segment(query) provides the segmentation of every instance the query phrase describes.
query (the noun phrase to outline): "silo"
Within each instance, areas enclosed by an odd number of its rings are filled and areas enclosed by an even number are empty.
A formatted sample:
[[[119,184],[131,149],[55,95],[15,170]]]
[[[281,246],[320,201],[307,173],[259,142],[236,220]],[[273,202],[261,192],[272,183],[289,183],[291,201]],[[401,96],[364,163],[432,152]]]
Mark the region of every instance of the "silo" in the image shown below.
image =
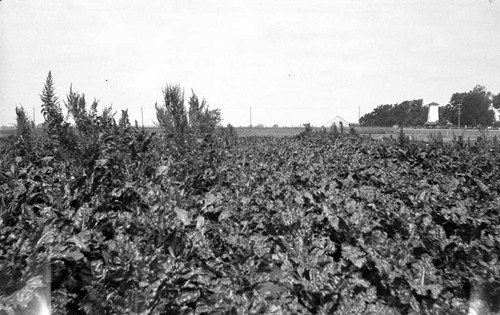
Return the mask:
[[[428,105],[428,114],[427,121],[428,123],[432,123],[439,122],[439,104],[433,102],[429,104]]]

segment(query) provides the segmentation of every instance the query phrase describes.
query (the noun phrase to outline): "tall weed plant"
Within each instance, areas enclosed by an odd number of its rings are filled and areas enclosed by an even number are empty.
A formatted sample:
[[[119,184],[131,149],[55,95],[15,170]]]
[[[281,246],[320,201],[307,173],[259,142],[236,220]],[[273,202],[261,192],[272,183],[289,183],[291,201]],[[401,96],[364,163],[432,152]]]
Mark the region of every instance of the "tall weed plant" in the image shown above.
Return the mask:
[[[157,121],[159,126],[163,128],[167,137],[172,140],[179,150],[185,152],[188,147],[194,147],[211,142],[217,142],[224,139],[228,144],[237,137],[235,130],[230,126],[224,129],[221,125],[221,112],[217,109],[210,109],[206,100],[200,99],[193,91],[188,101],[188,109],[185,105],[185,98],[184,90],[178,85],[167,85],[163,90],[163,105],[155,104]]]

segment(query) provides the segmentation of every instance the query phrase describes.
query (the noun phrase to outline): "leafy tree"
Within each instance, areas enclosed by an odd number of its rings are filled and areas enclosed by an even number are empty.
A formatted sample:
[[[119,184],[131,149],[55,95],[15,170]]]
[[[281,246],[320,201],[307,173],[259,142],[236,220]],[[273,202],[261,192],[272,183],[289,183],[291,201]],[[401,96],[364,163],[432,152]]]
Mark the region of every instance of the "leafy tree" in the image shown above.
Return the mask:
[[[477,84],[470,92],[454,93],[450,100],[450,104],[445,113],[447,115],[446,119],[451,118],[450,121],[458,124],[458,108],[461,103],[461,113],[460,115],[461,125],[475,126],[479,125],[488,126],[492,124],[494,120],[494,113],[489,109],[492,98],[491,92],[487,91],[485,87]]]
[[[384,105],[380,105],[374,109],[371,113],[366,114],[360,118],[360,124],[364,126],[392,126],[396,124],[396,120],[392,113],[393,105],[386,104]]]
[[[399,104],[390,105],[392,104],[379,105],[370,113],[366,114],[360,118],[360,124],[364,126],[392,126],[396,125],[405,126],[421,126],[426,122],[428,109],[423,105],[423,101],[421,99],[417,100],[405,101]]]
[[[455,106],[451,104],[446,105],[439,108],[440,124],[443,126],[447,124],[449,122],[458,125],[458,106]]]
[[[396,118],[399,126],[423,126],[427,119],[428,108],[423,105],[423,99],[415,100],[408,101],[408,100],[394,106],[393,111]]]

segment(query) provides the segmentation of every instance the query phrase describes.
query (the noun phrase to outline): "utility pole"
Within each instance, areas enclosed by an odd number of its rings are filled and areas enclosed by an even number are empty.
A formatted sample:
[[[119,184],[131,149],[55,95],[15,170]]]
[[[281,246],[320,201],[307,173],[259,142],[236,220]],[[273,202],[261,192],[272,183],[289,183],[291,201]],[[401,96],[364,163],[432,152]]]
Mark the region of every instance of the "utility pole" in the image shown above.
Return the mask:
[[[461,109],[461,105],[463,105],[459,103],[458,106],[458,128],[460,128],[460,123]]]
[[[252,109],[250,106],[250,127],[252,127]]]
[[[143,107],[141,107],[141,118],[142,128],[144,129],[143,114]]]
[[[358,124],[360,121],[360,106],[358,106]]]
[[[35,114],[35,107],[32,108],[33,114],[33,123],[36,127]]]

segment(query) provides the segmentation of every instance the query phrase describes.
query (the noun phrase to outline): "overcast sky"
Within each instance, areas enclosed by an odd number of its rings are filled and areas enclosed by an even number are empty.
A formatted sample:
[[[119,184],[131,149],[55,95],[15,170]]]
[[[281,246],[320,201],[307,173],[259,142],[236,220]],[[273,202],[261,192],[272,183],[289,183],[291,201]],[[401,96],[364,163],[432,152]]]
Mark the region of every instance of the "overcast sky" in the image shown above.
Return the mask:
[[[251,0],[175,1],[31,0],[2,0],[0,4],[0,125],[12,125],[15,121],[15,106],[21,105],[32,115],[34,107],[36,123],[42,122],[40,94],[47,75],[51,69],[58,97],[64,100],[72,82],[75,91],[85,93],[88,104],[96,97],[102,106],[112,105],[117,112],[128,107],[132,122],[137,119],[141,124],[141,106],[145,125],[151,125],[155,119],[154,103],[162,101],[162,88],[168,83],[178,83],[185,88],[187,97],[194,90],[197,96],[206,98],[211,107],[221,109],[224,124],[248,125],[251,106],[253,124],[297,126],[309,122],[313,125],[323,125],[338,115],[351,122],[357,122],[359,107],[362,115],[381,104],[392,104],[414,99],[423,99],[426,104],[435,101],[444,106],[454,92],[466,92],[479,83],[495,94],[500,92],[500,1],[476,0],[381,0],[359,1]]]

